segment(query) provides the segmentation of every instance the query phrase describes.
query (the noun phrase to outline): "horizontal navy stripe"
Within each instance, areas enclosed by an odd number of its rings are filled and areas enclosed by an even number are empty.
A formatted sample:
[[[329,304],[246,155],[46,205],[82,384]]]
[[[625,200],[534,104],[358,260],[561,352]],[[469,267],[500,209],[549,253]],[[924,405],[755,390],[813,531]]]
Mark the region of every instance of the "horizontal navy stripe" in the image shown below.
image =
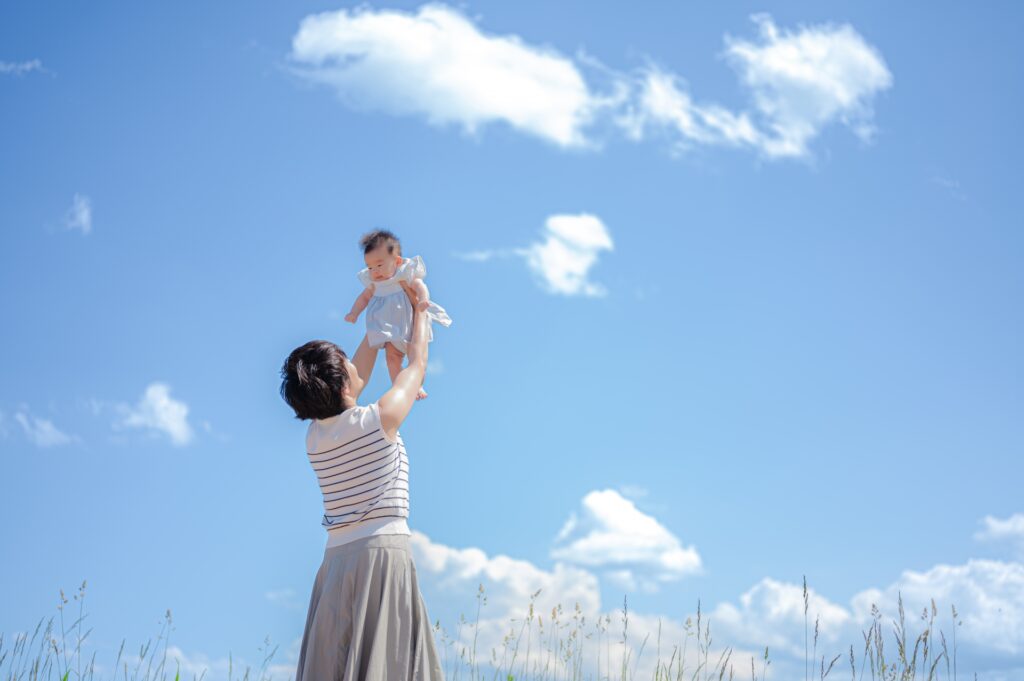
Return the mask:
[[[398,473],[400,474],[393,479],[389,478],[380,484],[368,490],[339,497],[332,499],[325,499],[325,510],[329,511],[344,507],[345,504],[330,506],[328,505],[338,501],[343,501],[359,494],[372,493],[370,497],[357,503],[364,503],[375,498],[377,494],[384,493],[379,491],[393,482],[396,483],[402,481],[401,472]],[[408,485],[408,479],[406,478],[404,480]]]
[[[328,501],[327,496],[350,490],[354,490],[354,488],[362,486],[361,484],[357,484],[350,487],[345,487],[340,490],[334,490],[330,492],[324,492],[324,503],[340,501],[346,498],[355,495],[364,495],[371,491],[376,492],[382,487],[386,486],[392,481],[391,472],[376,479],[386,478],[383,482],[370,488],[339,497],[329,500]],[[398,471],[398,475],[395,475],[393,479],[397,480],[399,475],[401,475],[401,471]]]
[[[373,508],[357,511],[350,511],[346,513],[325,513],[325,515],[330,518],[342,518],[348,515],[365,515],[380,508],[409,508],[409,501],[400,497],[381,497],[373,504]],[[386,499],[400,499],[407,503],[403,507],[401,504],[386,506],[378,506],[377,503],[385,500]]]
[[[337,501],[346,498],[365,493],[366,492],[353,492],[336,496],[339,492],[343,492],[363,485],[361,484],[350,487],[331,490],[324,488],[323,493],[326,501],[331,502]],[[403,481],[408,483],[408,479],[409,471],[404,465],[400,465],[398,472],[396,476],[396,481]],[[379,476],[372,481],[378,480],[385,476]]]
[[[317,472],[318,479],[325,479],[324,476],[320,476],[319,473],[336,468],[345,464],[360,460],[367,456],[371,456],[387,449],[387,446],[383,449],[375,450],[350,461],[343,462],[321,469],[314,467],[314,471]],[[362,465],[357,466],[333,473],[325,477],[331,477],[340,473],[344,473],[358,468]],[[390,455],[394,452],[390,452],[385,457]],[[380,459],[374,460],[379,462]]]
[[[377,439],[364,444],[326,459],[316,461],[309,459],[315,470],[317,465],[331,462],[339,458],[344,458],[360,450],[384,441],[383,437]],[[383,448],[393,445],[390,443]],[[318,470],[324,470],[323,468]]]
[[[326,478],[320,474],[325,471],[340,466],[371,457],[391,448],[385,448],[364,454],[349,461],[342,461],[341,463],[325,468],[317,468],[313,465],[313,470],[316,471],[316,477],[322,480]],[[326,477],[330,477],[331,477],[340,473],[346,473],[350,471],[357,470],[362,466],[367,466],[395,454],[394,450],[393,450],[380,459],[375,459],[373,461],[346,469],[337,473],[332,473]],[[397,452],[398,456],[401,456],[401,452]]]
[[[336,510],[347,507],[354,506],[372,501],[375,497],[371,495],[364,499],[350,503],[337,505],[329,507],[325,506],[325,510]],[[392,490],[400,490],[408,492],[408,487],[401,487],[396,485]],[[341,500],[349,497],[342,497],[344,498],[327,500],[326,503],[332,503],[335,501]],[[350,497],[356,495],[347,495]]]
[[[322,485],[331,485],[349,482],[358,478],[365,476],[389,466],[392,462],[396,461],[400,462],[402,460],[389,454],[376,460],[360,466],[353,470],[378,463],[381,461],[387,460],[389,462],[375,468],[356,475],[330,482],[326,482],[332,478],[345,475],[351,471],[342,471],[325,477],[320,479]]]
[[[385,515],[374,516],[371,518],[365,518],[355,521],[353,521],[339,525],[331,525],[324,523],[321,524],[329,530],[329,529],[337,527],[342,527],[366,520],[371,519],[384,518],[388,517],[401,518],[407,518],[410,516],[407,514],[383,514]]]
[[[370,514],[386,510],[395,510],[401,507],[380,507],[369,512],[364,516],[360,518],[340,523],[333,523],[326,521],[321,523],[323,526],[331,528],[338,527],[342,527],[363,521],[370,518]],[[409,517],[408,513],[404,514],[388,514],[376,516],[372,516],[375,518],[382,517]]]
[[[324,492],[324,498],[325,504],[341,501],[363,494],[367,494],[370,490],[366,490],[361,492],[354,492],[338,496],[330,497],[330,495],[334,494],[338,491],[345,491],[343,490],[338,490],[334,492]],[[408,476],[408,472],[401,469],[395,477],[395,483],[404,482],[407,486],[409,482]],[[387,483],[386,482],[371,489],[376,490]]]
[[[389,441],[383,432],[377,413],[370,413],[371,430],[335,446],[316,452],[306,452],[324,497],[324,513],[321,524],[327,529],[352,527],[371,518],[407,518],[409,514],[409,462],[402,437],[396,434],[395,441]],[[360,430],[361,424],[343,420],[334,427],[320,432],[327,435],[347,435],[353,430]],[[329,439],[314,440],[320,446],[326,445]]]
[[[314,456],[325,454],[358,441],[362,439],[378,432],[382,432],[382,428],[378,428],[375,430],[358,437],[343,444],[321,452],[307,452],[307,455]]]
[[[319,480],[327,479],[341,473],[346,473],[358,469],[375,461],[379,461],[396,454],[401,457],[402,453],[392,448],[386,447],[384,448],[375,450],[350,461],[343,462],[323,469],[314,469]],[[318,473],[336,468],[345,464],[355,462],[383,451],[388,451],[384,456],[369,462],[334,472],[327,476],[322,476]]]
[[[386,508],[396,508],[408,510],[408,504],[404,505],[400,504],[396,505],[377,505],[375,502],[372,508],[367,509],[360,511],[354,511],[341,514],[325,514],[325,516],[332,519],[341,518],[348,516],[357,516],[362,517],[375,510]]]

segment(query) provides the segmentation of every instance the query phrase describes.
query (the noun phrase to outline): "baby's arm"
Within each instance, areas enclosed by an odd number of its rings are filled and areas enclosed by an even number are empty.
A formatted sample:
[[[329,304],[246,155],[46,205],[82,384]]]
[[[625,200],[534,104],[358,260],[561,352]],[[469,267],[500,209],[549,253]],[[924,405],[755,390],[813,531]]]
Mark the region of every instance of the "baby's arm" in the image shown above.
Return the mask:
[[[345,320],[351,323],[355,323],[357,320],[359,315],[367,306],[373,294],[373,287],[372,285],[365,288],[363,292],[356,298],[350,311],[345,317]]]
[[[427,310],[430,301],[429,298],[429,290],[423,279],[416,278],[412,280],[410,285],[416,293],[417,299],[417,308],[421,311]]]

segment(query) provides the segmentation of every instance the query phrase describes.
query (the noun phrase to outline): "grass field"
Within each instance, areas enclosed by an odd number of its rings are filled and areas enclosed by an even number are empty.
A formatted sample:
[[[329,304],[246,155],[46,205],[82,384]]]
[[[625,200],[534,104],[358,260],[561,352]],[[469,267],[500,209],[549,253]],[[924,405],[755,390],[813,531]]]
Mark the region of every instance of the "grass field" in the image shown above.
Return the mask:
[[[525,617],[511,622],[501,650],[491,649],[489,658],[479,659],[476,648],[480,608],[487,601],[482,583],[477,594],[477,618],[471,623],[461,615],[453,637],[438,621],[433,628],[448,681],[606,680],[635,681],[637,662],[648,649],[648,634],[636,649],[629,640],[628,602],[623,599],[621,638],[610,633],[612,618],[606,613],[589,628],[578,604],[570,617],[558,605],[547,617],[534,611],[534,600],[540,592],[532,595]],[[933,599],[920,617],[926,626],[912,642],[908,640],[902,596],[899,600],[899,620],[891,622],[894,650],[886,648],[880,611],[874,606],[872,627],[862,632],[863,641],[839,654],[818,657],[818,619],[814,621],[813,636],[807,616],[808,594],[804,579],[805,656],[804,679],[842,678],[901,681],[958,678],[955,628],[961,625],[955,606],[951,606],[954,626],[949,647],[944,632],[938,630],[938,648],[934,624],[938,611]],[[85,581],[73,597],[80,610],[69,625],[64,618],[67,599],[61,589],[57,616],[41,619],[31,637],[24,633],[16,638],[9,650],[0,632],[0,681],[93,680],[97,678],[95,654],[84,662],[80,652],[92,629],[83,632]],[[720,647],[712,657],[710,623],[703,617],[699,600],[696,620],[686,619],[684,641],[672,643],[667,659],[663,659],[659,625],[652,681],[697,681],[750,678],[754,681],[773,679],[769,649],[748,664],[733,660],[731,646]],[[155,644],[151,638],[136,654],[125,657],[123,640],[109,678],[113,681],[180,681],[184,678],[178,665],[167,657],[172,616],[168,609]],[[290,681],[295,673],[281,674],[282,665],[271,664],[278,648],[267,639],[260,649],[263,659],[258,669],[235,670],[229,653],[227,681]],[[611,653],[615,646],[619,663],[612,670]],[[186,681],[208,681],[203,672]]]

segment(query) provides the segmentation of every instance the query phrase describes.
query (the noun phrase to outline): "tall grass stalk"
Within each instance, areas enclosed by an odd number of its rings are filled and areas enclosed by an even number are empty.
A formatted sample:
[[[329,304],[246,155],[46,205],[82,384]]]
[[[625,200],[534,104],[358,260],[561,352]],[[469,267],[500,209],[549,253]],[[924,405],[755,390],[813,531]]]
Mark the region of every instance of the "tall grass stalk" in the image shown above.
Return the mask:
[[[548,618],[534,611],[540,588],[531,595],[525,618],[511,620],[512,626],[502,640],[502,651],[491,648],[489,660],[480,661],[477,656],[482,612],[487,603],[484,585],[480,583],[471,646],[464,642],[465,615],[460,615],[454,638],[437,621],[431,629],[440,649],[446,679],[474,681],[613,681],[611,661],[612,642],[607,634],[611,618],[607,613],[597,617],[592,631],[586,631],[586,619],[577,601],[571,621],[564,621],[561,604],[554,606]],[[943,631],[938,630],[940,645],[935,645],[937,607],[933,598],[919,615],[924,628],[910,647],[901,592],[898,597],[898,619],[891,622],[896,655],[888,659],[880,610],[872,604],[870,628],[862,632],[864,648],[858,665],[853,644],[847,649],[852,681],[917,681],[919,672],[923,681],[958,681],[956,629],[963,625],[955,606],[951,606],[953,623],[951,652]],[[92,631],[91,627],[83,635],[85,586],[84,580],[75,598],[79,603],[79,613],[69,627],[63,619],[68,600],[61,589],[59,605],[60,638],[54,631],[54,618],[38,623],[30,639],[27,633],[15,637],[12,649],[6,650],[4,633],[0,632],[0,681],[96,681],[96,653],[83,667],[82,646]],[[672,645],[668,661],[662,660],[662,625],[659,617],[652,681],[731,681],[736,673],[731,645],[716,651],[716,662],[711,665],[712,641],[709,624],[698,599],[695,625],[688,616],[683,627],[683,642]],[[123,657],[124,639],[108,678],[112,681],[168,681],[168,648],[172,621],[171,610],[167,610],[154,648],[151,640],[141,647],[132,669]],[[813,640],[809,632],[809,594],[804,576],[805,681],[814,673],[822,681],[829,676],[842,654],[818,657],[817,645],[822,628],[820,615],[815,616]],[[628,600],[623,598],[622,621],[621,662],[615,681],[635,681],[649,635],[645,635],[634,658],[630,640]],[[262,663],[258,671],[245,666],[241,681],[274,681],[267,673],[277,649],[266,637]],[[750,659],[751,681],[766,681],[771,661],[768,647],[764,648],[759,676],[754,655]],[[696,635],[695,667],[687,674],[689,638]],[[596,663],[597,676],[583,674],[586,660]],[[233,655],[228,654],[228,681],[233,681],[235,673]],[[180,659],[173,674],[173,681],[181,681]],[[67,634],[75,633],[75,650],[69,649]],[[164,646],[159,661],[155,658],[162,639]],[[192,679],[203,681],[206,669]],[[587,641],[596,641],[596,649],[589,648]],[[536,619],[537,635],[532,635]]]

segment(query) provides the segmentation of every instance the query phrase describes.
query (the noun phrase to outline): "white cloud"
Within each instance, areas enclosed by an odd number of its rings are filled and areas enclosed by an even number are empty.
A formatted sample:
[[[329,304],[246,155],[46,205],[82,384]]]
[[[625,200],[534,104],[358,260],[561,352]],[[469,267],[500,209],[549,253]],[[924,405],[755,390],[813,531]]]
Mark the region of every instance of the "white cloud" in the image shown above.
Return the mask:
[[[0,74],[20,76],[35,71],[45,71],[39,58],[21,62],[8,62],[0,61]]]
[[[874,135],[872,100],[880,92],[891,87],[893,79],[878,51],[866,42],[849,24],[834,26],[830,24],[799,28],[795,31],[780,31],[766,12],[749,17],[760,27],[760,42],[751,42],[726,35],[724,57],[736,70],[749,90],[760,118],[757,123],[748,112],[736,113],[716,104],[697,104],[675,75],[654,65],[645,70],[636,103],[618,120],[632,139],[642,139],[650,126],[666,126],[675,132],[681,149],[697,144],[752,147],[768,158],[803,157],[809,154],[808,143],[830,123],[842,122],[865,142]]]
[[[289,679],[295,677],[298,654],[302,637],[295,638],[286,650],[277,649],[268,637],[255,653],[261,664],[257,665],[236,654],[229,656],[213,657],[201,652],[186,653],[180,646],[169,645],[164,649],[158,647],[144,658],[135,653],[125,653],[120,659],[131,668],[150,665],[155,671],[173,677],[177,671],[182,679],[202,679],[206,681],[229,681],[232,677]],[[105,677],[109,674],[105,664],[96,663],[95,668],[99,676]],[[265,671],[261,673],[262,661],[274,651],[273,659],[281,662],[267,662]],[[160,669],[161,661],[165,667]]]
[[[595,216],[587,214],[572,215],[554,215],[548,218],[545,224],[544,240],[533,244],[526,251],[526,260],[529,267],[539,278],[549,292],[568,295],[602,296],[607,292],[603,286],[588,280],[589,271],[596,263],[601,251],[614,249],[611,237],[605,225]]]
[[[530,668],[538,676],[546,664],[558,667],[558,656],[541,639],[553,636],[552,649],[569,639],[571,627],[579,627],[578,637],[590,637],[583,644],[579,662],[580,678],[592,678],[598,670],[620,669],[627,658],[632,678],[653,678],[655,641],[661,627],[661,665],[667,664],[673,644],[680,648],[688,636],[686,623],[668,616],[628,611],[628,646],[622,646],[622,610],[602,608],[598,576],[586,569],[557,562],[549,570],[504,555],[490,556],[478,548],[455,548],[434,542],[421,532],[413,531],[411,540],[416,568],[423,588],[459,599],[474,596],[482,584],[487,601],[477,625],[475,616],[458,631],[452,632],[446,622],[441,623],[447,635],[456,641],[455,656],[475,645],[478,660],[490,660],[491,652],[514,648],[516,636],[521,636],[515,669],[520,670],[524,660],[527,638],[524,629],[528,623],[534,641]],[[698,664],[695,647],[691,642],[685,658],[687,669],[693,669]],[[620,575],[613,571],[604,576],[615,583]],[[637,655],[646,637],[643,655]],[[597,626],[602,628],[603,634],[597,634]],[[721,648],[711,651],[716,656]]]
[[[577,601],[588,626],[580,634],[592,633],[583,651],[582,677],[596,672],[599,654],[601,669],[621,669],[624,654],[638,665],[633,678],[653,678],[655,641],[661,626],[661,663],[666,664],[674,648],[693,636],[696,613],[672,604],[673,617],[629,609],[629,644],[623,647],[621,610],[601,606],[602,581],[632,590],[639,585],[636,573],[604,558],[618,556],[618,546],[584,552],[598,568],[614,565],[599,576],[586,568],[557,560],[550,569],[502,555],[490,556],[479,548],[454,548],[435,542],[416,530],[411,538],[416,566],[424,589],[461,602],[476,595],[478,585],[484,584],[489,603],[482,611],[478,633],[470,620],[454,638],[468,649],[476,641],[478,659],[488,660],[491,649],[504,650],[506,636],[512,633],[510,647],[524,624],[531,598],[536,598],[532,632],[537,642],[537,615],[550,631],[552,609],[562,606],[561,628],[573,623],[566,618]],[[806,622],[811,638],[818,621],[817,653],[828,661],[838,653],[845,665],[851,644],[857,652],[858,674],[861,667],[864,635],[875,623],[871,605],[875,603],[887,652],[896,649],[891,621],[898,620],[898,598],[903,595],[910,657],[915,639],[926,625],[919,613],[935,599],[937,610],[932,656],[940,650],[939,631],[943,632],[952,650],[950,607],[954,604],[963,625],[956,630],[960,668],[979,671],[979,678],[1023,680],[1018,657],[1024,649],[1024,564],[972,559],[962,566],[938,565],[924,572],[905,571],[887,587],[862,589],[845,606],[808,587]],[[751,658],[756,658],[759,676],[765,645],[771,649],[771,667],[776,678],[799,678],[804,666],[805,606],[802,585],[765,577],[741,594],[735,602],[723,601],[703,613],[705,627],[709,621],[714,644],[707,657],[713,662],[729,647],[737,671],[749,668]],[[610,509],[619,504],[618,515],[604,524],[619,525],[608,533],[620,538],[630,526],[640,525],[640,534],[651,534],[657,520],[639,517],[606,490],[586,494],[583,506]],[[559,534],[560,541],[579,533],[581,522],[574,513]],[[608,630],[602,643],[593,634],[595,619]],[[686,656],[687,669],[694,669],[697,662],[692,641]],[[555,635],[565,642],[569,630],[562,628]]]
[[[170,397],[170,389],[167,385],[157,382],[149,385],[145,390],[144,394],[135,406],[120,404],[114,406],[122,417],[114,424],[115,429],[128,428],[142,428],[158,434],[167,434],[174,445],[186,445],[193,439],[193,431],[187,420],[189,407],[183,402]]]
[[[87,196],[76,193],[73,198],[73,202],[65,217],[65,227],[69,229],[77,229],[82,231],[83,235],[90,234],[92,227],[92,210],[91,199]]]
[[[292,610],[302,610],[306,608],[307,604],[300,599],[294,589],[288,588],[276,590],[266,592],[265,596],[270,602]]]
[[[955,605],[964,626],[958,630],[958,639],[971,643],[978,649],[1004,653],[1012,656],[1024,654],[1024,564],[983,559],[969,559],[965,565],[937,565],[923,572],[905,570],[898,580],[884,589],[867,589],[852,597],[851,603],[858,620],[866,619],[872,602],[884,611],[896,612],[898,599],[902,595],[905,611],[915,617],[935,599],[947,614],[951,604]]]
[[[340,97],[353,106],[379,109],[398,114],[423,114],[433,125],[458,124],[471,134],[487,123],[502,121],[517,129],[565,147],[586,145],[582,130],[602,101],[591,95],[584,80],[572,61],[549,49],[528,45],[516,36],[493,36],[480,32],[472,21],[455,9],[439,4],[426,4],[414,14],[397,10],[345,9],[306,16],[293,38],[291,58],[302,66],[297,72],[308,79],[332,86]]]
[[[39,447],[50,447],[72,443],[76,438],[61,431],[49,420],[33,416],[25,409],[17,411],[14,415],[14,420],[20,424],[26,437],[34,444]]]
[[[600,147],[590,130],[606,120],[633,142],[648,138],[651,132],[668,130],[678,152],[699,145],[753,148],[769,159],[809,157],[809,144],[826,126],[840,122],[865,142],[874,136],[873,99],[893,84],[893,77],[879,52],[850,25],[816,24],[789,31],[778,28],[767,12],[749,15],[759,29],[758,39],[752,41],[725,35],[722,57],[735,70],[753,102],[754,112],[736,111],[714,102],[698,103],[677,74],[653,64],[629,74],[615,71],[580,52],[576,61],[513,36],[492,36],[481,32],[471,20],[456,10],[433,2],[413,14],[392,10],[343,10],[307,16],[294,37],[291,56],[305,78],[332,86],[341,99],[353,107],[378,109],[393,113],[423,115],[433,124],[457,123],[470,132],[496,120],[564,147]],[[579,66],[595,67],[611,84],[608,94],[597,94],[584,77]]]
[[[582,500],[579,516],[574,512],[558,534],[550,556],[555,559],[595,568],[609,568],[606,576],[629,589],[638,587],[650,593],[659,590],[660,583],[678,580],[687,575],[702,572],[701,558],[694,547],[683,547],[678,538],[654,518],[637,509],[634,503],[612,489],[589,492]]]
[[[470,262],[484,262],[497,258],[521,257],[543,289],[552,294],[599,297],[608,293],[603,285],[589,280],[589,272],[597,262],[602,251],[613,251],[613,243],[608,229],[598,217],[586,213],[553,215],[547,218],[541,240],[522,248],[495,249],[453,253],[454,256]]]
[[[868,44],[848,23],[837,26],[828,23],[791,31],[779,30],[768,14],[759,13],[750,16],[760,29],[760,44],[726,36],[726,57],[738,68],[743,84],[751,88],[758,111],[768,120],[768,128],[774,136],[763,139],[761,147],[770,155],[802,155],[808,140],[817,134],[824,125],[838,119],[864,140],[873,136],[871,99],[879,92],[892,86],[893,78],[877,49]]]
[[[1016,513],[1005,519],[999,519],[988,514],[982,521],[985,527],[974,534],[974,539],[982,541],[1000,541],[1009,542],[1024,550],[1024,513]]]
[[[525,605],[534,591],[542,590],[536,604],[542,609],[554,608],[560,601],[579,601],[584,608],[594,611],[599,605],[598,578],[585,570],[559,563],[551,570],[543,570],[526,561],[514,559],[504,555],[490,557],[478,548],[457,549],[433,542],[422,532],[413,532],[411,539],[417,567],[442,576],[438,586],[454,593],[465,593],[465,585],[470,582],[474,587],[482,580],[492,586],[488,597],[491,603],[496,604],[502,612],[515,610]]]
[[[740,596],[738,605],[726,602],[719,603],[710,614],[711,619],[717,623],[720,631],[730,640],[753,646],[768,646],[774,650],[783,650],[794,657],[802,657],[804,653],[805,604],[802,585],[782,582],[766,577]],[[850,611],[828,600],[808,586],[807,601],[807,621],[812,629],[816,619],[820,619],[820,640],[830,644],[855,642],[857,632],[849,625],[853,621]]]

